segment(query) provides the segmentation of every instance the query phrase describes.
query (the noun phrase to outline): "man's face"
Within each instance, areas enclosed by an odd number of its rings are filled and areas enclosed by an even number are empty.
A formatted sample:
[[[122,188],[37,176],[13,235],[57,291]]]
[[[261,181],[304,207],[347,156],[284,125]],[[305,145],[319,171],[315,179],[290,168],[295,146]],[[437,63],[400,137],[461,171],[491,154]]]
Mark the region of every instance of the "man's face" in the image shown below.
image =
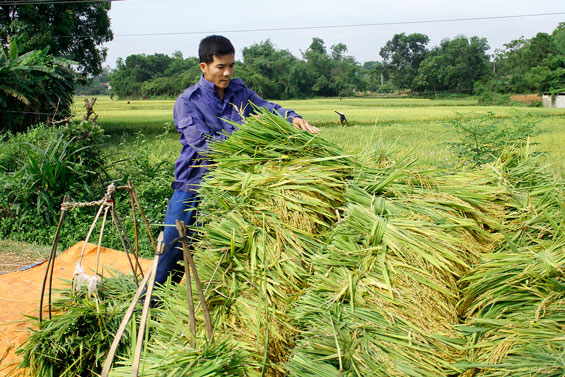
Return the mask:
[[[213,62],[209,63],[200,63],[200,67],[204,75],[204,78],[209,81],[214,83],[216,88],[221,89],[227,88],[234,70],[234,54],[229,54],[225,55],[219,56],[214,56]]]

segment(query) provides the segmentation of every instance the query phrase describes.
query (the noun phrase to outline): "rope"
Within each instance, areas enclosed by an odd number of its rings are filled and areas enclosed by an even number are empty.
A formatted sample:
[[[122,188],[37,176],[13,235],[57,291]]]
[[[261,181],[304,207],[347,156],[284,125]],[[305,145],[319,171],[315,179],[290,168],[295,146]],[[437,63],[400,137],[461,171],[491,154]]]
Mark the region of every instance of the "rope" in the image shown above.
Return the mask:
[[[88,289],[88,294],[94,294],[96,297],[98,294],[97,287],[98,281],[98,275],[91,276],[87,274],[78,262],[75,267],[74,273],[75,291],[78,291],[85,287]]]
[[[104,214],[102,227],[100,231],[99,239],[97,247],[96,269],[94,278],[97,281],[98,266],[102,236],[104,231],[104,227],[109,209],[113,206],[114,202],[112,196],[116,191],[116,186],[112,183],[107,186],[106,192],[104,196],[101,200],[94,202],[84,203],[67,202],[62,204],[62,210],[67,210],[75,208],[86,207],[95,205],[87,205],[93,203],[97,203],[99,209],[89,230],[83,245],[77,265],[77,268],[83,269],[82,268],[81,264],[87,244],[103,209],[104,209]],[[75,277],[82,277],[82,275],[75,274]],[[88,284],[90,294],[91,292],[91,288]],[[82,284],[78,284],[78,288],[80,288]],[[65,204],[69,203],[69,205]]]
[[[80,208],[100,206],[108,207],[113,205],[114,201],[111,196],[116,192],[116,187],[114,183],[111,183],[107,188],[106,192],[103,198],[97,201],[85,202],[74,202],[66,201],[61,204],[61,210],[71,210],[76,208]]]

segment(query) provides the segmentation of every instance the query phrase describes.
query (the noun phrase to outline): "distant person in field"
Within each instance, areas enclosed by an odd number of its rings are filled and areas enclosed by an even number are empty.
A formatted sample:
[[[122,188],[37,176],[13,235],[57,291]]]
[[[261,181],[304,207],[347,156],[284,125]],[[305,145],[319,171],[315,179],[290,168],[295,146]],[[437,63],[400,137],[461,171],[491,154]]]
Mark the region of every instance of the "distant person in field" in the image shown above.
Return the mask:
[[[203,73],[199,81],[184,91],[178,98],[174,106],[174,123],[179,134],[182,149],[175,165],[175,178],[171,186],[175,190],[170,200],[165,217],[165,225],[164,232],[164,243],[169,244],[179,235],[175,227],[175,220],[183,221],[187,227],[195,223],[195,211],[199,200],[196,192],[207,169],[200,153],[208,149],[208,140],[222,140],[226,138],[225,132],[231,135],[237,128],[225,120],[231,120],[241,125],[243,119],[238,109],[243,109],[243,118],[253,114],[254,110],[250,103],[282,115],[297,128],[316,134],[320,130],[311,125],[293,110],[283,108],[277,104],[264,100],[246,86],[241,79],[232,79],[235,59],[235,50],[231,42],[223,36],[213,35],[205,38],[200,42],[199,49],[200,68]],[[159,260],[155,282],[163,284],[171,273],[173,281],[180,282],[184,271],[178,263],[182,258],[181,245],[179,241],[175,246],[169,247]]]
[[[340,119],[340,122],[342,126],[346,126],[347,124],[347,120],[345,114],[337,111],[334,111],[339,115]]]

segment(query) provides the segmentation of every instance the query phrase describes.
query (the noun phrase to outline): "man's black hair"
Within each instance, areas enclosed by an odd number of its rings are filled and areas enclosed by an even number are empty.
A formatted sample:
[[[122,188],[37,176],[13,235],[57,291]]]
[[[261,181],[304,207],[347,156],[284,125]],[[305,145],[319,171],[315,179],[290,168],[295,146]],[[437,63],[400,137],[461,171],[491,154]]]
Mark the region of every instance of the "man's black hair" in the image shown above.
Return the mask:
[[[230,54],[235,54],[235,50],[231,42],[225,37],[217,35],[211,35],[201,40],[199,47],[199,56],[200,62],[208,64],[214,61],[214,56],[222,56]]]

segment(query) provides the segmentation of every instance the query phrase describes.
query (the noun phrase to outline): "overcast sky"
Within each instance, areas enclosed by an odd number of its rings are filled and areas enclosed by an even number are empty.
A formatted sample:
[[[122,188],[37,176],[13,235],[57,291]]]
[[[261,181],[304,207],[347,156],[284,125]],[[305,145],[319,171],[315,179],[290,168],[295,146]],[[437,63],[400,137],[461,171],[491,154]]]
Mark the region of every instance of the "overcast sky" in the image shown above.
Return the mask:
[[[322,38],[328,49],[336,43],[345,43],[348,49],[347,54],[353,56],[361,63],[372,60],[380,60],[379,50],[396,33],[423,33],[430,37],[429,47],[436,46],[445,38],[452,38],[458,35],[486,37],[492,50],[503,47],[504,43],[521,37],[530,38],[539,32],[551,33],[560,22],[565,22],[565,14],[545,16],[463,21],[294,30],[248,31],[234,32],[238,30],[290,28],[345,25],[396,23],[481,17],[490,17],[565,12],[565,1],[561,0],[427,0],[296,0],[272,1],[268,0],[210,1],[170,0],[127,0],[113,2],[110,14],[114,40],[106,45],[108,54],[105,65],[115,66],[117,58],[135,54],[163,53],[170,55],[177,50],[181,51],[184,57],[197,56],[198,43],[204,36],[217,32],[229,38],[236,48],[236,59],[240,59],[243,48],[268,39],[279,49],[286,49],[298,57],[310,44],[314,37]],[[159,33],[168,35],[138,35]]]

